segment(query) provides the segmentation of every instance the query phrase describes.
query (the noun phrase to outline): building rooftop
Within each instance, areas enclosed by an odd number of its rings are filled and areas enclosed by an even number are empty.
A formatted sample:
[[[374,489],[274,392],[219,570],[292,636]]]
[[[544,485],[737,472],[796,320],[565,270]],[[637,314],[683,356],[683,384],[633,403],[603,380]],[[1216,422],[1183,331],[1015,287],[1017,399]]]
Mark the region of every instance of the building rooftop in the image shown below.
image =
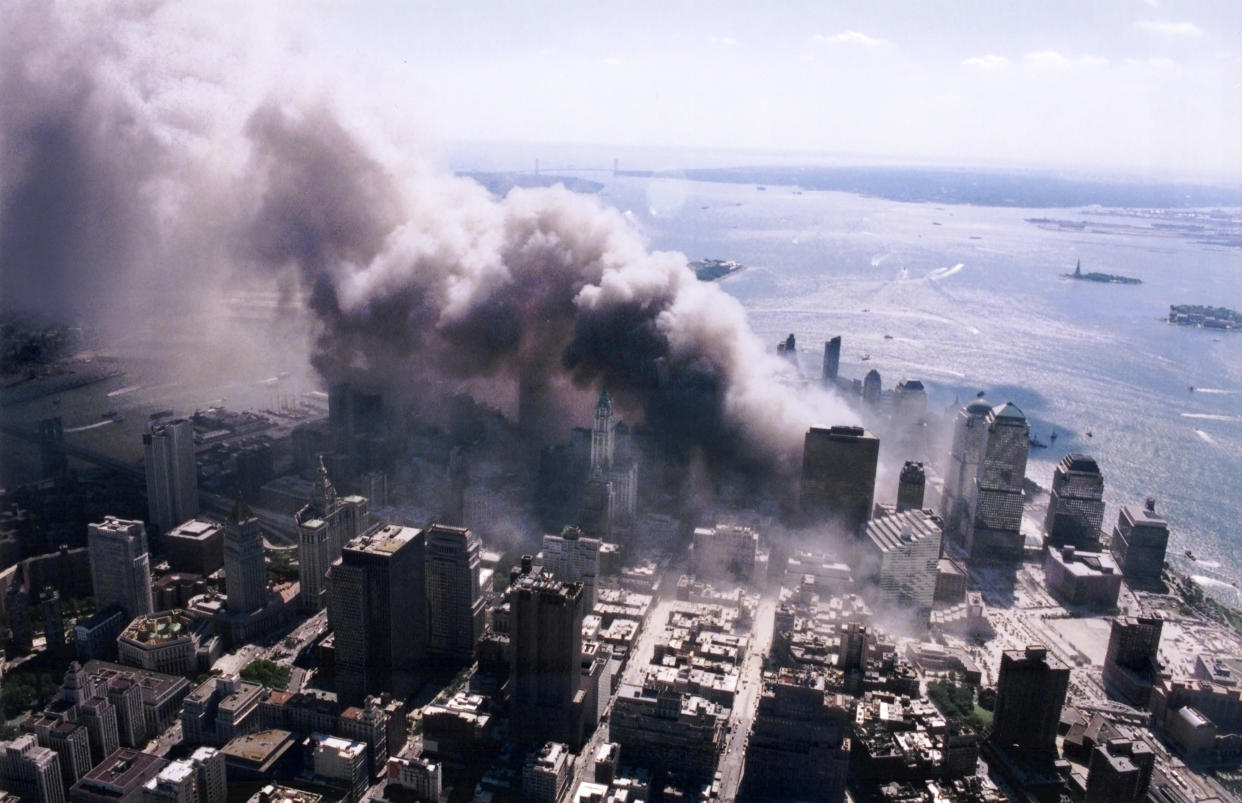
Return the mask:
[[[993,412],[996,418],[1001,418],[1024,421],[1027,419],[1019,408],[1013,402],[1006,402],[1005,404],[994,407]]]
[[[940,538],[942,531],[942,522],[929,510],[910,510],[879,518],[871,519],[867,524],[867,538],[884,552],[891,552],[927,538]]]
[[[232,739],[220,750],[221,754],[250,763],[260,764],[265,762],[292,742],[292,733],[278,728],[258,731]]]
[[[220,525],[212,521],[198,518],[194,518],[179,524],[169,531],[165,537],[199,540],[206,540],[219,533],[222,529]]]
[[[122,632],[121,637],[147,644],[167,643],[178,639],[190,637],[199,625],[179,608],[170,611],[160,612],[137,617]]]
[[[74,787],[89,787],[94,792],[121,798],[129,795],[166,766],[167,761],[157,756],[126,748],[115,751],[78,781]]]
[[[1094,474],[1099,474],[1100,470],[1098,465],[1094,459],[1085,455],[1074,453],[1070,453],[1065,455],[1057,466],[1064,471],[1084,472]]]
[[[369,554],[390,555],[417,537],[422,531],[416,528],[390,524],[372,529],[352,539],[346,546],[347,550]]]

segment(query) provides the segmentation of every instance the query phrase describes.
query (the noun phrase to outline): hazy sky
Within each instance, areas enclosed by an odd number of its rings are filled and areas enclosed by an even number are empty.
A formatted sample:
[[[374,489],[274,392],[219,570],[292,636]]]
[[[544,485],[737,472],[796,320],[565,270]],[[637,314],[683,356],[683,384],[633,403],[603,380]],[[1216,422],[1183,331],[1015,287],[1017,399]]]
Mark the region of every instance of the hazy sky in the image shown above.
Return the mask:
[[[999,162],[1236,179],[1242,175],[1242,2],[1155,0],[1000,2],[750,2],[594,2],[543,0],[508,3],[433,2],[403,3],[363,0],[323,8],[307,47],[384,92],[388,104],[410,107],[428,133],[442,140],[564,142],[814,151],[871,157],[975,163]]]

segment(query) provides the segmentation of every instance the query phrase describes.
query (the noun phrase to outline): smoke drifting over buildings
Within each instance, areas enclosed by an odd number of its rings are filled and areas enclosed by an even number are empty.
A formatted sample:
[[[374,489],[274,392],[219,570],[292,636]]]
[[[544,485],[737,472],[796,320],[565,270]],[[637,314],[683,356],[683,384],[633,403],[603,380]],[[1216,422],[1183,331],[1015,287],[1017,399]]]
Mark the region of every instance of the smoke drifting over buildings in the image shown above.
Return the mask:
[[[515,190],[499,201],[473,182],[418,167],[408,154],[394,160],[324,92],[310,103],[278,90],[257,88],[248,54],[214,34],[203,12],[144,3],[104,10],[16,3],[3,8],[4,48],[0,246],[6,304],[76,317],[114,307],[211,303],[228,283],[263,278],[305,302],[315,323],[312,363],[328,383],[341,380],[413,398],[430,386],[484,380],[516,397],[519,382],[529,390],[523,401],[550,409],[581,406],[574,392],[605,384],[626,414],[644,420],[673,450],[705,457],[709,465],[792,470],[807,426],[845,418],[831,395],[817,390],[790,392],[790,366],[767,353],[748,328],[741,305],[713,284],[698,282],[682,254],[650,252],[630,222],[597,200],[560,189]],[[288,80],[293,68],[267,70]]]

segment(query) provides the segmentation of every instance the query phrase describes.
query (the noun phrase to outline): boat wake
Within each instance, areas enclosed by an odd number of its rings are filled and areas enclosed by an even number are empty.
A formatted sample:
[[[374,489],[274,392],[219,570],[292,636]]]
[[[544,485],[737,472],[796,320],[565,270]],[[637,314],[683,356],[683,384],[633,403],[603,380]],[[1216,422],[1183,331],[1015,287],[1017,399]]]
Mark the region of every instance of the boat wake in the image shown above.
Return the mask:
[[[1205,442],[1213,445],[1217,445],[1217,441],[1212,436],[1200,429],[1195,429],[1194,432],[1199,438]]]
[[[73,433],[85,431],[107,426],[117,422],[112,419],[102,421],[77,427],[66,428],[62,431],[65,433]]]
[[[109,392],[105,395],[110,398],[130,393],[142,389],[142,385],[130,385]]]
[[[1203,393],[1221,395],[1242,395],[1242,389],[1229,389],[1205,388],[1195,387],[1192,392],[1199,393]]]
[[[926,278],[933,281],[939,281],[954,275],[964,269],[964,263],[959,263],[951,267],[943,267],[934,269],[927,274]]]
[[[1184,418],[1192,419],[1216,421],[1227,422],[1237,422],[1242,421],[1242,417],[1232,415],[1222,414],[1190,413],[1184,412],[1179,415]]]

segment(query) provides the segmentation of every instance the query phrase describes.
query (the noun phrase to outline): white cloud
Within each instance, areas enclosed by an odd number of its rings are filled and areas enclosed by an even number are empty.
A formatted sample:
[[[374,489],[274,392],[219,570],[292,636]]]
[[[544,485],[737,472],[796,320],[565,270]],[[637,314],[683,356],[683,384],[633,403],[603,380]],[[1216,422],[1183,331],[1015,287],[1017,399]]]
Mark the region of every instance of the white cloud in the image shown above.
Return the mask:
[[[709,42],[714,45],[729,47],[737,46],[739,43],[734,37],[726,35],[724,36],[713,36],[709,38]]]
[[[1003,56],[993,54],[984,55],[984,56],[968,58],[961,62],[961,66],[979,69],[990,70],[994,70],[1003,68],[1009,65],[1011,61]]]
[[[621,64],[621,60],[616,57],[607,57],[601,60],[604,64],[612,66],[616,66]]]
[[[1029,52],[1023,56],[1023,62],[1026,66],[1041,69],[1064,69],[1070,66],[1070,59],[1058,51],[1051,50]]]
[[[1204,32],[1194,23],[1186,21],[1180,22],[1148,20],[1134,22],[1135,27],[1146,32],[1165,36],[1184,37],[1200,36]]]
[[[817,34],[812,38],[814,42],[829,44],[856,44],[871,47],[889,45],[888,41],[882,38],[873,37],[858,31],[848,30],[843,32],[831,35]]]
[[[1156,8],[1159,4],[1158,0],[1144,0],[1145,4],[1152,8]]]
[[[1057,69],[1062,70],[1074,67],[1092,67],[1109,65],[1108,58],[1090,54],[1085,54],[1075,57],[1070,57],[1056,50],[1043,50],[1026,53],[1023,58],[1023,65],[1032,69]]]
[[[1165,57],[1152,57],[1147,59],[1147,64],[1152,67],[1159,68],[1167,68],[1176,65],[1173,59]]]

